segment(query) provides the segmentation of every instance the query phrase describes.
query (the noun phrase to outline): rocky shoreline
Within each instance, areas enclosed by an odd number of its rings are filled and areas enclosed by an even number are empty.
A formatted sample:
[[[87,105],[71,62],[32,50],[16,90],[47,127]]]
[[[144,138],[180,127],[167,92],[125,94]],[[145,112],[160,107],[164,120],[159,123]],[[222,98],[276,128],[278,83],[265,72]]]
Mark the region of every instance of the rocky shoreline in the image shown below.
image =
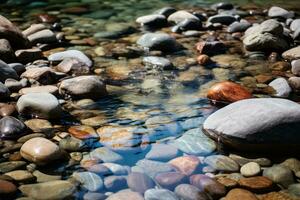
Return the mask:
[[[78,4],[62,9],[36,15],[39,23],[14,23],[0,14],[0,199],[37,200],[81,199],[88,200],[144,200],[289,200],[300,200],[300,160],[296,152],[300,149],[300,95],[300,24],[299,13],[275,6],[264,10],[256,6],[241,7],[228,3],[216,3],[210,8],[178,9],[171,7],[165,7],[136,19],[136,23],[105,23],[112,13],[90,12],[88,6]],[[97,23],[105,26],[105,30],[92,32]],[[68,25],[75,16],[77,21],[73,27]]]

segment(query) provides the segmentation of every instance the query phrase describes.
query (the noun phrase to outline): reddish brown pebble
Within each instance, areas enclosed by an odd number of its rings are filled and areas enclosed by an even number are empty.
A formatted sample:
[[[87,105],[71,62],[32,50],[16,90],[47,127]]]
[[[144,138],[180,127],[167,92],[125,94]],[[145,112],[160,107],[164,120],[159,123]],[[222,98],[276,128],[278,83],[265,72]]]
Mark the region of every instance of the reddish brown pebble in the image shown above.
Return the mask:
[[[0,178],[0,195],[3,194],[12,194],[16,192],[17,191],[17,187],[12,183],[8,181],[4,180],[1,180]]]
[[[251,93],[245,88],[239,84],[228,81],[224,81],[216,84],[211,87],[208,92],[207,95],[208,98],[214,101],[224,103],[230,103],[245,99],[248,99],[252,97]]]
[[[73,126],[68,129],[68,132],[73,136],[79,139],[87,139],[92,138],[96,138],[99,136],[96,133],[96,132],[92,127],[88,126]]]
[[[4,117],[7,116],[11,116],[16,110],[15,105],[9,104],[5,104],[1,106],[0,107],[0,116]]]
[[[261,176],[256,176],[258,177],[243,178],[238,181],[240,182],[238,182],[241,187],[254,192],[260,192],[269,190],[273,188],[273,183],[269,178]]]
[[[197,60],[198,64],[202,65],[206,65],[210,63],[211,61],[210,57],[204,54],[200,55],[197,57]]]
[[[270,69],[276,71],[280,71],[284,72],[291,69],[291,64],[287,62],[283,61],[278,61],[280,62],[275,62],[275,63],[270,65]]]
[[[226,195],[225,200],[258,200],[254,194],[249,191],[242,189],[234,189],[232,190]]]

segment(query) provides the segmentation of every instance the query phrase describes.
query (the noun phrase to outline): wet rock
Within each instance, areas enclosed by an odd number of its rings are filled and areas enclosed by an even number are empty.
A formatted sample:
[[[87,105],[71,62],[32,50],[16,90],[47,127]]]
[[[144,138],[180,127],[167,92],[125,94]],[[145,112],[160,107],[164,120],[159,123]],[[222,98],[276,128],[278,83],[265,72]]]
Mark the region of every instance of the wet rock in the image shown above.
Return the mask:
[[[108,198],[108,196],[102,193],[89,192],[85,194],[84,193],[83,199],[86,200],[104,200]]]
[[[136,172],[133,172],[129,174],[127,178],[127,183],[129,187],[132,191],[139,192],[137,193],[143,194],[149,189],[154,188],[156,184],[155,183],[150,177],[145,174]]]
[[[288,190],[289,194],[293,195],[294,197],[299,198],[300,196],[300,184],[299,183],[297,184],[293,184],[288,187]]]
[[[220,155],[213,155],[205,158],[204,163],[208,164],[210,166],[214,169],[218,171],[231,172],[235,172],[239,171],[239,166],[235,161],[230,158],[226,156]]]
[[[220,177],[216,179],[218,180],[217,181],[226,187],[226,189],[230,189],[235,188],[238,184],[239,183],[235,180],[227,177]]]
[[[12,171],[5,174],[6,175],[10,177],[14,180],[19,183],[29,183],[35,181],[35,177],[29,172],[25,170],[15,170],[17,171]]]
[[[30,161],[31,162],[42,165],[50,162],[59,158],[61,155],[59,147],[54,143],[47,139],[40,137],[36,137],[38,138],[33,138],[25,142],[22,146],[20,151],[23,158]]]
[[[5,81],[5,80],[9,78],[16,79],[16,80],[20,78],[19,77],[16,72],[15,70],[10,67],[4,62],[1,59],[0,62],[0,80],[3,84]],[[0,18],[1,20],[1,16]]]
[[[276,71],[280,71],[284,72],[291,69],[291,65],[287,62],[281,61],[277,62],[276,62],[270,66],[270,69]]]
[[[4,84],[0,82],[0,100],[7,100],[10,96],[10,92],[8,88]]]
[[[151,14],[153,15],[148,15],[137,18],[136,21],[138,23],[142,25],[140,26],[152,27],[156,28],[165,26],[166,24],[167,26],[167,20],[165,16],[164,15],[156,14]]]
[[[291,60],[300,59],[300,46],[296,46],[298,47],[295,47],[286,51],[282,53],[282,57],[285,59]]]
[[[20,90],[24,85],[21,81],[16,81],[18,80],[8,78],[8,79],[5,80],[5,85],[9,90],[10,91],[12,92]]]
[[[120,155],[105,147],[100,147],[98,148],[97,148],[90,153],[90,157],[94,159],[98,159],[103,161],[104,162],[121,163],[123,161],[123,157]]]
[[[155,10],[155,14],[160,14],[166,16],[164,17],[169,17],[169,16],[177,11],[175,8],[171,7],[164,7],[160,9],[156,11]]]
[[[5,39],[0,39],[0,59],[6,62],[9,62],[14,60],[15,59],[14,52],[14,51],[10,45],[9,41]]]
[[[33,67],[35,68],[30,68],[25,71],[25,72],[21,74],[21,78],[24,78],[33,80],[38,82],[41,84],[46,85],[54,83],[56,83],[56,76],[55,74],[50,67]]]
[[[252,97],[252,95],[247,89],[240,85],[239,84],[228,81],[223,81],[225,82],[221,82],[214,85],[209,89],[207,93],[207,97],[213,101],[216,101],[216,103],[220,102],[221,103],[230,103],[238,101],[245,99],[248,99]]]
[[[201,164],[199,159],[195,156],[180,156],[182,157],[178,157],[170,161],[169,160],[169,165],[170,164],[180,171],[183,174],[189,176],[193,174],[201,172],[200,171],[200,164]]]
[[[26,134],[26,127],[24,123],[14,117],[6,116],[7,117],[3,117],[0,121],[0,138],[9,139],[15,139],[20,137],[25,134]]]
[[[25,64],[42,58],[43,56],[42,51],[38,48],[33,48],[31,49],[27,49],[17,50],[15,53],[16,57],[18,61]]]
[[[202,190],[208,194],[214,199],[218,199],[226,195],[226,190],[225,186],[224,186],[215,180],[205,175],[202,175],[198,174],[196,175],[192,175],[190,178],[190,180],[191,184]]]
[[[227,30],[230,33],[242,32],[246,31],[250,26],[251,28],[251,23],[245,20],[241,20],[240,22],[234,22],[231,24],[230,25]]]
[[[300,19],[295,19],[291,22],[290,26],[290,30],[292,31],[295,31],[300,28]]]
[[[292,70],[291,68],[292,73],[296,76],[300,76],[300,60],[295,60],[291,62]]]
[[[66,51],[60,52],[52,54],[49,57],[48,55],[48,60],[51,61],[61,61],[67,58],[74,58],[83,63],[87,66],[90,67],[92,67],[93,63],[92,62],[85,54],[80,51],[76,50],[68,50]]]
[[[234,7],[232,3],[226,2],[218,2],[220,3],[213,4],[211,7],[216,10],[232,10]]]
[[[24,65],[20,63],[11,63],[7,65],[16,71],[15,72],[19,75],[21,75],[24,71],[25,73],[26,69]]]
[[[21,96],[17,102],[17,109],[20,114],[28,116],[33,116],[35,117],[49,119],[60,118],[62,113],[62,110],[58,101],[56,97],[49,93],[30,93],[25,95]]]
[[[198,64],[202,65],[206,65],[212,63],[212,62],[209,56],[204,54],[200,55],[197,57],[197,60]]]
[[[257,163],[253,162],[250,162],[242,166],[240,170],[242,175],[246,177],[256,176],[257,175],[261,172],[261,168],[260,167]]]
[[[96,174],[91,172],[76,172],[71,176],[73,177],[79,182],[81,183],[81,187],[82,187],[88,190],[89,191],[94,192],[102,190],[104,185],[103,182],[102,178]]]
[[[116,193],[115,193],[107,198],[107,200],[119,200],[123,199],[140,200],[144,200],[143,195],[142,197],[139,193],[131,191],[132,190],[122,190],[120,191]]]
[[[4,162],[0,163],[0,173],[5,173],[15,170],[20,169],[24,167],[25,167],[26,163],[25,161],[10,161],[8,162]]]
[[[73,98],[84,98],[97,99],[102,97],[106,95],[107,93],[106,89],[106,85],[96,76],[78,76],[78,77],[67,79],[62,81],[59,86],[59,93],[62,95],[69,95]]]
[[[229,25],[236,21],[236,18],[234,16],[225,14],[217,14],[219,15],[215,15],[208,18],[208,22],[211,23],[218,23],[226,25]]]
[[[36,181],[39,183],[48,182],[50,181],[61,180],[61,176],[59,175],[51,175],[45,174],[37,170],[35,170],[32,174],[36,177]]]
[[[194,199],[201,200],[208,200],[210,199],[204,191],[199,189],[196,187],[192,185],[188,184],[180,184],[182,185],[178,185],[175,189],[175,192],[177,196],[181,199],[186,200],[196,200]]]
[[[8,181],[4,180],[1,180],[0,178],[0,198],[2,194],[3,195],[11,195],[17,192],[17,187],[12,183]]]
[[[298,159],[294,158],[289,158],[287,159],[279,165],[281,165],[284,166],[288,168],[294,172],[295,174],[300,171],[300,161]]]
[[[209,138],[202,132],[200,128],[195,128],[197,129],[192,129],[186,132],[179,138],[177,138],[174,142],[170,143],[172,145],[176,147],[183,152],[189,154],[199,156],[208,155],[215,151],[216,147],[216,145],[214,141]]]
[[[131,170],[129,166],[116,164],[114,163],[103,163],[103,165],[109,169],[111,173],[112,172],[115,175],[128,175],[128,172],[129,174]]]
[[[99,137],[94,129],[95,128],[93,128],[89,126],[73,126],[69,128],[68,131],[73,137],[83,140],[85,139],[89,139],[93,138],[95,139],[99,138]]]
[[[127,181],[125,177],[121,176],[109,176],[104,179],[105,190],[106,189],[108,191],[113,192],[117,192],[124,189],[128,188],[127,183]]]
[[[68,137],[66,138],[65,138],[59,141],[59,147],[64,150],[73,152],[80,151],[85,147],[85,143],[81,140],[73,137]]]
[[[136,163],[136,167],[131,170],[134,172],[139,172],[143,173],[143,172],[152,178],[154,178],[157,174],[165,172],[170,172],[175,171],[175,168],[171,165],[167,163],[162,162],[154,161],[144,159],[142,160],[141,160]]]
[[[33,25],[29,25],[31,26],[22,32],[24,36],[28,37],[30,35],[37,32],[48,28],[43,24],[31,24]]]
[[[290,88],[288,81],[283,78],[278,78],[274,80],[268,85],[274,88],[276,92],[275,96],[278,97],[283,97],[281,98],[287,97],[289,96],[292,90],[291,91],[291,86]]]
[[[58,88],[56,86],[50,85],[47,85],[43,86],[38,86],[23,88],[20,90],[19,91],[20,94],[23,95],[31,93],[42,93],[44,92],[49,93],[54,95],[58,94]]]
[[[289,149],[296,147],[300,140],[297,136],[298,134],[292,130],[297,128],[299,119],[300,121],[300,107],[298,104],[288,100],[272,98],[273,99],[265,98],[258,99],[252,99],[239,101],[219,110],[208,117],[204,123],[203,128],[206,134],[215,139],[219,138],[219,141],[238,149],[253,150],[257,151],[263,149],[269,150],[278,148],[280,146],[289,145]],[[241,128],[240,124],[245,124]]]
[[[273,163],[272,162],[270,159],[266,158],[248,158],[244,157],[234,154],[230,154],[229,157],[235,161],[241,166],[242,166],[250,162],[254,162],[259,164],[259,165],[264,167],[269,166]]]
[[[19,29],[15,26],[7,19],[1,15],[0,16],[0,37],[5,39],[9,41],[13,49],[20,49],[28,47],[28,42],[23,35]]]
[[[6,104],[2,106],[0,106],[0,116],[5,117],[5,116],[9,116],[13,114],[14,114],[14,113],[16,110],[15,105],[11,104]]]
[[[53,128],[53,127],[49,121],[48,120],[40,119],[29,119],[31,120],[27,120],[24,122],[28,128],[32,130],[34,132],[43,132]]]
[[[145,158],[150,160],[161,161],[168,161],[180,155],[180,153],[178,149],[177,148],[170,145],[164,144],[152,144],[151,149],[146,155]]]
[[[168,22],[174,23],[177,24],[182,21],[188,19],[194,19],[199,21],[199,18],[198,18],[194,15],[186,11],[182,10],[175,12],[171,14],[168,18]]]
[[[83,74],[87,74],[90,70],[90,67],[88,66],[84,63],[75,58],[66,58],[60,63],[56,66],[56,69],[61,72],[65,73],[69,73],[77,75]]]
[[[263,172],[263,176],[267,177],[275,183],[280,185],[286,188],[289,186],[289,185],[294,183],[294,179],[293,172],[288,168],[284,166],[279,165],[275,165],[271,167],[264,170]]]
[[[155,179],[159,186],[163,188],[167,189],[171,191],[173,191],[176,187],[177,186],[181,184],[184,184],[189,182],[188,177],[181,173],[177,172],[167,172],[165,173],[161,173],[156,176]]]
[[[100,176],[102,177],[105,176],[111,175],[114,173],[112,172],[111,172],[109,168],[102,164],[93,164],[93,165],[86,167],[85,168],[89,171],[95,173]]]
[[[227,194],[225,198],[227,199],[225,200],[237,200],[241,199],[246,200],[258,200],[258,198],[254,195],[256,194],[254,194],[249,191],[242,189],[237,189],[239,188],[231,190],[228,194]]]
[[[202,24],[200,20],[199,19],[195,19],[193,18],[191,19],[184,19],[184,20],[180,22],[172,28],[172,32],[180,33],[185,31],[194,30],[200,30],[202,28]]]
[[[155,68],[165,70],[169,70],[174,68],[173,65],[170,60],[167,59],[162,57],[152,56],[147,56],[149,57],[144,57],[143,59],[143,63],[147,66],[151,66],[151,68]]]
[[[221,54],[225,52],[226,51],[226,47],[225,47],[224,43],[223,43],[219,41],[204,41],[196,44],[196,48],[200,54],[206,54],[210,56],[218,54]]]
[[[167,200],[179,200],[179,199],[176,195],[176,194],[166,189],[150,189],[146,191],[144,196],[145,200],[158,200],[162,199]]]
[[[238,182],[240,186],[241,187],[254,192],[262,192],[267,191],[273,188],[273,182],[269,178],[262,176],[257,176],[255,177],[245,178],[241,178]]]
[[[137,44],[145,48],[147,48],[150,50],[158,50],[162,51],[171,52],[178,50],[179,45],[177,43],[175,39],[171,36],[165,33],[162,33],[159,32],[155,33],[147,33],[142,36],[138,39]]]
[[[43,30],[42,30],[29,35],[27,38],[28,38],[28,39],[33,45],[39,43],[45,44],[46,43],[52,43],[57,42],[56,36],[51,30],[47,29]]]
[[[268,11],[268,16],[274,18],[283,18],[285,19],[292,18],[294,17],[294,13],[292,12],[290,12],[280,7],[274,6],[272,6]]]
[[[39,199],[41,196],[45,200],[63,199],[69,197],[73,195],[76,189],[74,185],[67,181],[59,180],[57,181],[52,181],[44,183],[32,184],[23,185],[19,187],[19,190],[25,195],[34,199]]]

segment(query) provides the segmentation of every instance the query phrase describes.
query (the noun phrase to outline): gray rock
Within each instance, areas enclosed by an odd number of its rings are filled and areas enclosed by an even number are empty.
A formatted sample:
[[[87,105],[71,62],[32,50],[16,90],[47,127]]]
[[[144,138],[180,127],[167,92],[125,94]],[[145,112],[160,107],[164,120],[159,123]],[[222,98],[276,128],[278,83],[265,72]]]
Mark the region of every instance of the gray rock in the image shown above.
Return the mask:
[[[10,92],[7,86],[4,84],[0,82],[0,99],[1,101],[6,100],[10,97]]]
[[[272,19],[270,19],[265,21],[260,24],[260,33],[270,33],[274,35],[278,35],[278,36],[282,35],[284,30],[282,24],[276,20]]]
[[[30,49],[26,49],[18,50],[15,52],[16,58],[17,58],[19,62],[26,64],[42,58],[43,56],[41,49],[37,48],[34,48]]]
[[[267,177],[275,183],[280,185],[286,188],[290,185],[294,183],[294,176],[292,171],[288,168],[284,166],[279,165],[275,165],[269,168],[266,168],[263,172],[263,176]]]
[[[31,26],[22,32],[24,36],[28,37],[30,35],[37,32],[48,28],[43,24],[32,24]]]
[[[25,95],[21,96],[17,102],[17,109],[19,113],[28,116],[34,116],[34,117],[50,119],[60,118],[62,113],[62,110],[58,101],[56,97],[49,93],[30,93]]]
[[[239,171],[240,167],[239,166],[235,161],[230,158],[226,156],[220,155],[211,155],[213,156],[209,156],[204,159],[204,163],[205,163],[214,169],[218,171],[231,172],[235,172]]]
[[[282,57],[285,59],[291,60],[300,59],[300,46],[296,46],[298,47],[295,47],[286,51],[282,53]]]
[[[242,100],[231,104],[219,110],[208,117],[204,123],[203,128],[206,134],[215,139],[238,149],[251,150],[258,150],[262,149],[271,150],[278,149],[278,147],[288,145],[290,150],[300,144],[300,137],[297,131],[300,127],[299,123],[300,119],[300,105],[294,102],[285,99],[269,98],[261,98],[259,99],[254,99]]]
[[[62,81],[59,86],[59,92],[60,94],[65,96],[69,96],[75,99],[81,98],[85,98],[98,99],[104,96],[106,96],[107,92],[106,89],[106,85],[96,76],[78,76],[78,77],[67,79]]]
[[[178,185],[175,189],[175,192],[178,197],[183,200],[208,200],[211,198],[209,197],[208,197],[204,191],[202,191],[196,187],[192,185],[188,184],[180,184],[182,185]]]
[[[241,166],[242,166],[250,162],[254,162],[259,164],[259,165],[263,167],[269,166],[273,163],[272,162],[270,159],[266,158],[248,158],[244,157],[234,154],[230,154],[229,157],[235,161]]]
[[[164,15],[166,18],[169,17],[169,16],[177,11],[175,8],[171,7],[164,7],[154,12],[156,14]]]
[[[167,25],[167,20],[165,16],[160,14],[150,14],[152,15],[148,15],[137,18],[136,21],[138,23],[142,25],[140,26],[155,27],[162,27]]]
[[[242,32],[246,31],[250,26],[251,28],[251,23],[246,20],[242,20],[239,22],[234,22],[231,24],[230,25],[227,30],[228,30],[229,33]]]
[[[190,19],[186,19],[180,22],[172,28],[172,32],[180,33],[184,31],[193,30],[200,30],[202,28],[202,24],[200,20],[197,20],[192,18]]]
[[[52,43],[57,42],[56,36],[51,30],[47,29],[43,30],[42,30],[34,33],[28,36],[28,40],[33,44],[41,43],[43,44],[48,43]]]
[[[291,68],[292,73],[296,76],[300,76],[300,59],[296,60],[294,60],[291,62],[292,70]]]
[[[290,77],[288,80],[288,82],[290,86],[293,90],[297,92],[298,91],[300,90],[300,77]]]
[[[125,177],[121,176],[109,176],[104,179],[104,185],[106,190],[112,192],[117,192],[124,189],[128,188],[127,183],[127,181]]]
[[[176,24],[186,19],[192,19],[199,20],[199,18],[198,18],[194,15],[184,10],[180,10],[180,11],[175,12],[168,17],[168,21],[172,23],[175,23]]]
[[[0,80],[3,84],[5,81],[5,80],[9,78],[16,79],[16,80],[20,78],[19,77],[16,72],[15,70],[10,67],[4,62],[1,59],[0,62]]]
[[[50,55],[48,58],[49,61],[61,61],[67,58],[74,58],[81,62],[86,64],[88,67],[92,67],[93,63],[92,62],[85,54],[80,51],[76,50],[67,50],[67,51],[55,53]]]
[[[116,164],[117,163],[103,163],[102,165],[108,168],[110,171],[111,172],[115,175],[128,175],[130,173],[131,169],[129,166]]]
[[[145,200],[162,200],[160,199],[169,200],[179,200],[179,199],[174,192],[172,192],[166,189],[150,189],[146,191],[144,196]]]
[[[22,82],[20,81],[16,81],[18,80],[8,78],[8,79],[5,80],[5,85],[9,90],[10,91],[15,92],[13,91],[18,91],[24,86]]]
[[[149,57],[144,57],[143,59],[143,63],[146,65],[151,66],[151,68],[156,68],[166,70],[173,69],[173,65],[170,60],[167,59],[163,57],[151,56],[147,56]]]
[[[295,31],[300,28],[300,19],[296,19],[292,21],[290,25],[290,29],[293,31]]]
[[[167,189],[171,191],[173,191],[176,187],[177,186],[181,184],[189,183],[188,177],[183,174],[179,172],[164,172],[166,173],[161,173],[156,176],[155,179],[155,180],[160,187]]]
[[[151,150],[146,154],[145,158],[150,160],[161,161],[168,161],[180,155],[180,154],[179,150],[175,147],[171,145],[163,144],[152,144],[151,146]]]
[[[84,193],[83,200],[104,200],[108,198],[108,196],[102,193],[89,192],[85,194]]]
[[[143,159],[144,160],[139,160],[136,164],[136,168],[133,168],[132,171],[135,172],[141,172],[146,174],[152,178],[153,178],[158,174],[164,172],[169,172],[176,171],[176,169],[171,165],[167,163],[162,162],[154,161]]]
[[[61,180],[56,180],[58,181],[52,181],[44,183],[31,184],[23,185],[20,186],[19,189],[25,195],[34,199],[40,199],[40,197],[43,197],[43,200],[55,200],[64,199],[73,195],[76,190],[76,187],[72,184],[70,182]]]
[[[132,191],[139,192],[137,193],[143,194],[149,189],[154,188],[156,184],[155,183],[150,177],[143,173],[135,172],[133,172],[129,174],[127,178],[127,183],[129,187]]]
[[[20,137],[26,133],[26,126],[24,123],[17,119],[13,117],[9,116],[4,116],[0,121],[0,138],[9,139],[15,139]]]
[[[24,71],[25,73],[26,69],[24,65],[20,63],[11,63],[9,64],[8,65],[8,66],[15,70],[18,75],[21,75]]]
[[[27,163],[24,161],[11,161],[7,162],[4,162],[0,163],[0,173],[5,173],[15,170],[20,169],[25,167]]]
[[[269,82],[269,86],[273,87],[276,92],[276,94],[273,94],[277,97],[288,97],[290,94],[292,90],[291,89],[287,81],[283,78],[278,78],[274,80],[270,83]]]
[[[300,40],[300,28],[298,28],[293,34],[292,36],[294,40],[298,40],[296,41]]]
[[[96,174],[91,172],[77,172],[72,175],[75,179],[81,183],[81,186],[89,191],[93,192],[102,190],[104,185],[103,182],[102,178]]]
[[[147,33],[142,36],[138,39],[137,44],[145,48],[147,48],[150,50],[158,50],[170,52],[178,50],[179,45],[177,43],[175,39],[171,36],[165,33],[160,33],[156,32],[158,33]]]
[[[123,161],[123,157],[120,155],[105,147],[101,147],[97,148],[90,153],[90,158],[93,159],[98,159],[103,161],[104,162],[118,163],[122,163]]]
[[[226,25],[230,25],[231,24],[237,20],[234,16],[226,14],[218,14],[213,16],[212,16],[208,18],[208,23],[218,23]]]
[[[286,19],[295,17],[294,16],[294,13],[288,11],[282,8],[275,6],[274,6],[270,8],[268,12],[268,16],[274,18],[282,18]]]
[[[10,62],[14,60],[15,59],[14,52],[14,51],[10,45],[9,41],[5,39],[0,39],[0,59],[6,62]]]

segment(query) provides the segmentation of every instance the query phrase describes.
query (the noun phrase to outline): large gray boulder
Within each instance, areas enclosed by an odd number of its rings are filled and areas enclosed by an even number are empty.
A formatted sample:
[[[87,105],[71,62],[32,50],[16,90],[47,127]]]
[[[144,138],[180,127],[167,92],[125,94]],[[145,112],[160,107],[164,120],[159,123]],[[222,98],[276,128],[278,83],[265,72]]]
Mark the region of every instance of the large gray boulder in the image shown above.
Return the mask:
[[[261,98],[259,99],[252,99],[242,100],[231,104],[217,111],[207,118],[203,126],[204,132],[210,137],[234,148],[242,150],[260,150],[264,149],[269,150],[290,150],[295,148],[299,148],[300,142],[300,105],[289,100],[273,98]]]

